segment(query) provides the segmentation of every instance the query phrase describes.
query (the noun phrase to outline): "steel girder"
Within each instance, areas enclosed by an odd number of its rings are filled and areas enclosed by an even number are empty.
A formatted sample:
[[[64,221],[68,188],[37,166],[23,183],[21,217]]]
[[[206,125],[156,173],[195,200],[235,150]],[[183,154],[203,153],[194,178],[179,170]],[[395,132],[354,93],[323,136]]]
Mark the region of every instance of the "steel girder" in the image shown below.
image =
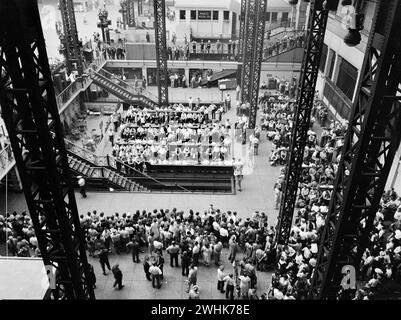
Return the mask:
[[[289,159],[285,177],[283,193],[277,227],[277,236],[275,240],[275,244],[286,244],[289,238],[296,199],[304,151],[307,139],[307,133],[310,122],[311,111],[312,109],[319,66],[328,17],[329,10],[322,7],[321,2],[312,0],[310,6],[310,12],[308,24],[307,38],[302,65],[293,126],[291,138]]]
[[[244,32],[245,26],[246,6],[246,2],[249,0],[241,0],[240,22],[239,39],[238,56],[238,60],[239,62],[242,61],[243,57],[243,52]]]
[[[252,68],[252,86],[250,94],[250,108],[249,127],[253,129],[256,125],[256,121],[259,98],[259,84],[260,80],[261,66],[263,55],[263,47],[265,28],[265,22],[264,15],[266,10],[267,0],[261,0],[257,1],[256,12],[256,20],[255,24],[256,30],[254,38],[254,52]]]
[[[16,0],[12,1],[0,1],[0,102],[4,121],[10,138],[28,207],[38,241],[39,248],[45,265],[50,269],[55,268],[56,287],[52,289],[54,299],[87,299],[94,298],[92,284],[88,284],[89,274],[84,235],[81,229],[75,197],[70,178],[67,155],[63,138],[63,130],[60,120],[45,45],[38,8],[36,0]]]
[[[266,9],[267,0],[247,0],[246,3],[244,27],[243,36],[243,46],[242,50],[243,64],[241,70],[241,101],[244,103],[250,103],[249,126],[251,129],[255,128],[256,122],[256,116],[258,105],[258,101],[259,85],[263,46],[265,22],[264,19],[264,13]]]
[[[78,36],[74,9],[73,4],[73,0],[59,0],[59,7],[61,12],[63,27],[63,39],[62,44],[64,47],[65,56],[67,68],[69,72],[76,70],[80,76],[83,72],[82,52],[81,51],[82,44],[81,46]]]
[[[166,30],[166,17],[165,0],[153,0],[154,10],[154,20],[155,34],[156,54],[157,70],[158,92],[158,100],[160,106],[168,106],[168,82],[167,59]]]
[[[309,294],[311,298],[328,299],[334,298],[340,287],[342,267],[347,264],[353,265],[358,271],[361,257],[369,242],[374,220],[391,166],[400,143],[401,135],[401,38],[399,32],[401,28],[401,0],[389,0],[378,2],[366,53],[363,64],[357,92],[342,153],[327,217],[318,252],[317,263]]]

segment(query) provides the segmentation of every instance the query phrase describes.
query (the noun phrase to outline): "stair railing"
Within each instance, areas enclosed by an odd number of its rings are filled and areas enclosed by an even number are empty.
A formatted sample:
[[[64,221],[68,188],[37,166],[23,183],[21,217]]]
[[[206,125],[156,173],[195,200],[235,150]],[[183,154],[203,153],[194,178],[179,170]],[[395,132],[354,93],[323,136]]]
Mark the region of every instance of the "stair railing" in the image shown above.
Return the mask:
[[[140,96],[140,95],[144,96],[149,99],[157,105],[156,101],[158,101],[158,100],[157,96],[142,88],[142,87],[138,88],[119,78],[115,75],[109,72],[103,68],[100,68],[97,72],[101,75],[108,79],[112,81],[118,80],[118,83],[115,84],[117,84],[132,94]]]
[[[145,173],[140,171],[135,168],[124,163],[114,157],[110,155],[102,156],[97,155],[75,144],[71,141],[67,139],[63,139],[65,140],[66,149],[72,153],[80,157],[85,160],[86,160],[99,167],[110,167],[116,170],[117,173],[122,173],[128,175],[130,170],[139,174],[139,175],[149,179],[165,187],[169,187],[169,186],[156,179]],[[129,176],[125,178],[130,178]]]

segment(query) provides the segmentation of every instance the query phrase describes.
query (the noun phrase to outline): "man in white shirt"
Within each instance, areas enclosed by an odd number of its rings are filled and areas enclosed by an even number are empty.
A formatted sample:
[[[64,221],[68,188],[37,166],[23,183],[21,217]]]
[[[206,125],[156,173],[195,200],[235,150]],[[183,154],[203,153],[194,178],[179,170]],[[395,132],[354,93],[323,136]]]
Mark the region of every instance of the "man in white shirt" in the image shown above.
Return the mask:
[[[86,192],[85,184],[85,180],[82,176],[78,176],[78,184],[80,188],[80,192],[83,198],[86,198],[87,197]]]
[[[162,276],[162,272],[161,270],[157,265],[153,264],[149,269],[149,273],[151,274],[152,280],[152,286],[153,288],[157,287],[159,290],[161,286],[160,280],[161,274]]]

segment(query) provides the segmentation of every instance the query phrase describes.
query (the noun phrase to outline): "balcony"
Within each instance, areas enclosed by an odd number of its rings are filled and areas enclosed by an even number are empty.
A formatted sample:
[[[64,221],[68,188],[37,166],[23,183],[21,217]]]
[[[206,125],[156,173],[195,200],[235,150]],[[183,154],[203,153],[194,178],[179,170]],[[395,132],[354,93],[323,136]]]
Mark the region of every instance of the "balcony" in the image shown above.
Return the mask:
[[[79,78],[74,82],[67,87],[58,95],[56,97],[59,113],[62,113],[72,100],[76,98],[79,93],[85,91],[89,86],[93,82],[89,76],[88,71],[90,69],[96,70],[103,67],[106,63],[106,59],[102,55],[98,55],[100,56],[94,60],[91,64],[85,67],[85,73]]]

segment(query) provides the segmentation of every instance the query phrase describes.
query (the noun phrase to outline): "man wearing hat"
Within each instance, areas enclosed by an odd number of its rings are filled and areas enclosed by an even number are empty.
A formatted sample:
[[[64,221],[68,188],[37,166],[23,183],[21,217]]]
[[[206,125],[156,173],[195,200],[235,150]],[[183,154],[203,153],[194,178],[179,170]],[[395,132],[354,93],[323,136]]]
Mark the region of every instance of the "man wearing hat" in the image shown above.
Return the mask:
[[[80,188],[80,192],[83,198],[86,198],[87,197],[86,193],[85,180],[82,175],[77,177],[78,179],[78,184]]]

